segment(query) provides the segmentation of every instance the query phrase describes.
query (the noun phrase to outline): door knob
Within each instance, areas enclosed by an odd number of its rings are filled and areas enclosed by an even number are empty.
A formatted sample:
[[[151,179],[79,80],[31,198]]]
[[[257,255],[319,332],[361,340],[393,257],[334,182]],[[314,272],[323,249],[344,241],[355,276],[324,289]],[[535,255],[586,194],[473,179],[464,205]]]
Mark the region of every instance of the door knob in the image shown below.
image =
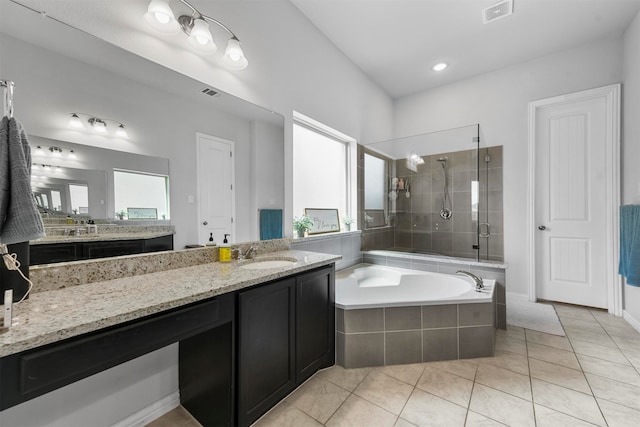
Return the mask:
[[[208,223],[207,221],[203,221],[202,224],[203,225],[205,226],[209,224]]]
[[[537,227],[539,228],[538,229],[542,231],[546,230],[546,226],[542,225]]]

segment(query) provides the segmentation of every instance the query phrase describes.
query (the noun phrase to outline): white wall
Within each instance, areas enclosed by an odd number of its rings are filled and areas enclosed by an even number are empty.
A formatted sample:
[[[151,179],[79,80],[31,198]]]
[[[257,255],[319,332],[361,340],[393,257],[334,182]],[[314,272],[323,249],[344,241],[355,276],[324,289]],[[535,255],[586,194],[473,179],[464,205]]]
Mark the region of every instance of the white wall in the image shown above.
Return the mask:
[[[514,66],[397,100],[395,112],[395,136],[400,137],[451,128],[480,122],[483,145],[502,145],[504,158],[503,202],[504,206],[504,245],[505,261],[508,265],[507,274],[507,292],[528,294],[528,281],[529,269],[527,217],[528,118],[527,109],[529,101],[601,86],[622,81],[622,39],[616,38],[557,53]]]
[[[623,121],[622,172],[622,185],[623,189],[622,200],[623,204],[640,204],[640,167],[637,163],[640,159],[640,33],[640,12],[624,34],[624,52]],[[640,323],[640,288],[624,285],[624,311],[636,321]]]

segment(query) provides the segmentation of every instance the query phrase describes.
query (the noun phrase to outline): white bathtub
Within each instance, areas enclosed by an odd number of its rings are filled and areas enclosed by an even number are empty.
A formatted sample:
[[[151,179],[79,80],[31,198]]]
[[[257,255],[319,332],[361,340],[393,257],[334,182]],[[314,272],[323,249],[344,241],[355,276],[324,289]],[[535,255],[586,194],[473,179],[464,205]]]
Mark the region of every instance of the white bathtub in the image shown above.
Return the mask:
[[[336,307],[344,310],[389,307],[434,305],[491,302],[493,297],[494,280],[483,280],[484,290],[476,293],[475,284],[471,278],[460,275],[456,275],[428,272],[369,264],[360,264],[336,273]]]

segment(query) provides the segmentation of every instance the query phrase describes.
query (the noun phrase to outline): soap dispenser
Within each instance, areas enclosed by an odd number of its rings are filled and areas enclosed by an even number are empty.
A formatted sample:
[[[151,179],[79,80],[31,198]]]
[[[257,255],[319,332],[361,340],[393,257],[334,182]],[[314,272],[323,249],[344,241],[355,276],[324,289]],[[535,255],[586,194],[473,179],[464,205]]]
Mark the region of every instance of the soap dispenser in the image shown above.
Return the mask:
[[[231,235],[229,234],[224,234],[224,238],[223,242],[219,247],[219,261],[222,262],[230,262],[232,258],[232,250],[228,242],[228,241],[227,237]]]
[[[215,239],[214,241],[213,233],[210,233],[210,235],[207,244],[206,242],[206,246],[216,246]]]

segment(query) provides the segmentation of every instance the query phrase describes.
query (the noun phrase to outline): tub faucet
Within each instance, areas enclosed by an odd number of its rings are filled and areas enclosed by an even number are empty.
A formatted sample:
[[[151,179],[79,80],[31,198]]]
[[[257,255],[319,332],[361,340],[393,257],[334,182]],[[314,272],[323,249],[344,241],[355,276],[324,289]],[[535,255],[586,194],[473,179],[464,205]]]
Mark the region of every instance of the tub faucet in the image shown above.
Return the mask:
[[[483,280],[483,279],[477,276],[476,275],[466,271],[465,271],[460,270],[455,273],[457,274],[464,275],[471,278],[475,283],[475,288],[476,292],[480,292],[484,289]]]

